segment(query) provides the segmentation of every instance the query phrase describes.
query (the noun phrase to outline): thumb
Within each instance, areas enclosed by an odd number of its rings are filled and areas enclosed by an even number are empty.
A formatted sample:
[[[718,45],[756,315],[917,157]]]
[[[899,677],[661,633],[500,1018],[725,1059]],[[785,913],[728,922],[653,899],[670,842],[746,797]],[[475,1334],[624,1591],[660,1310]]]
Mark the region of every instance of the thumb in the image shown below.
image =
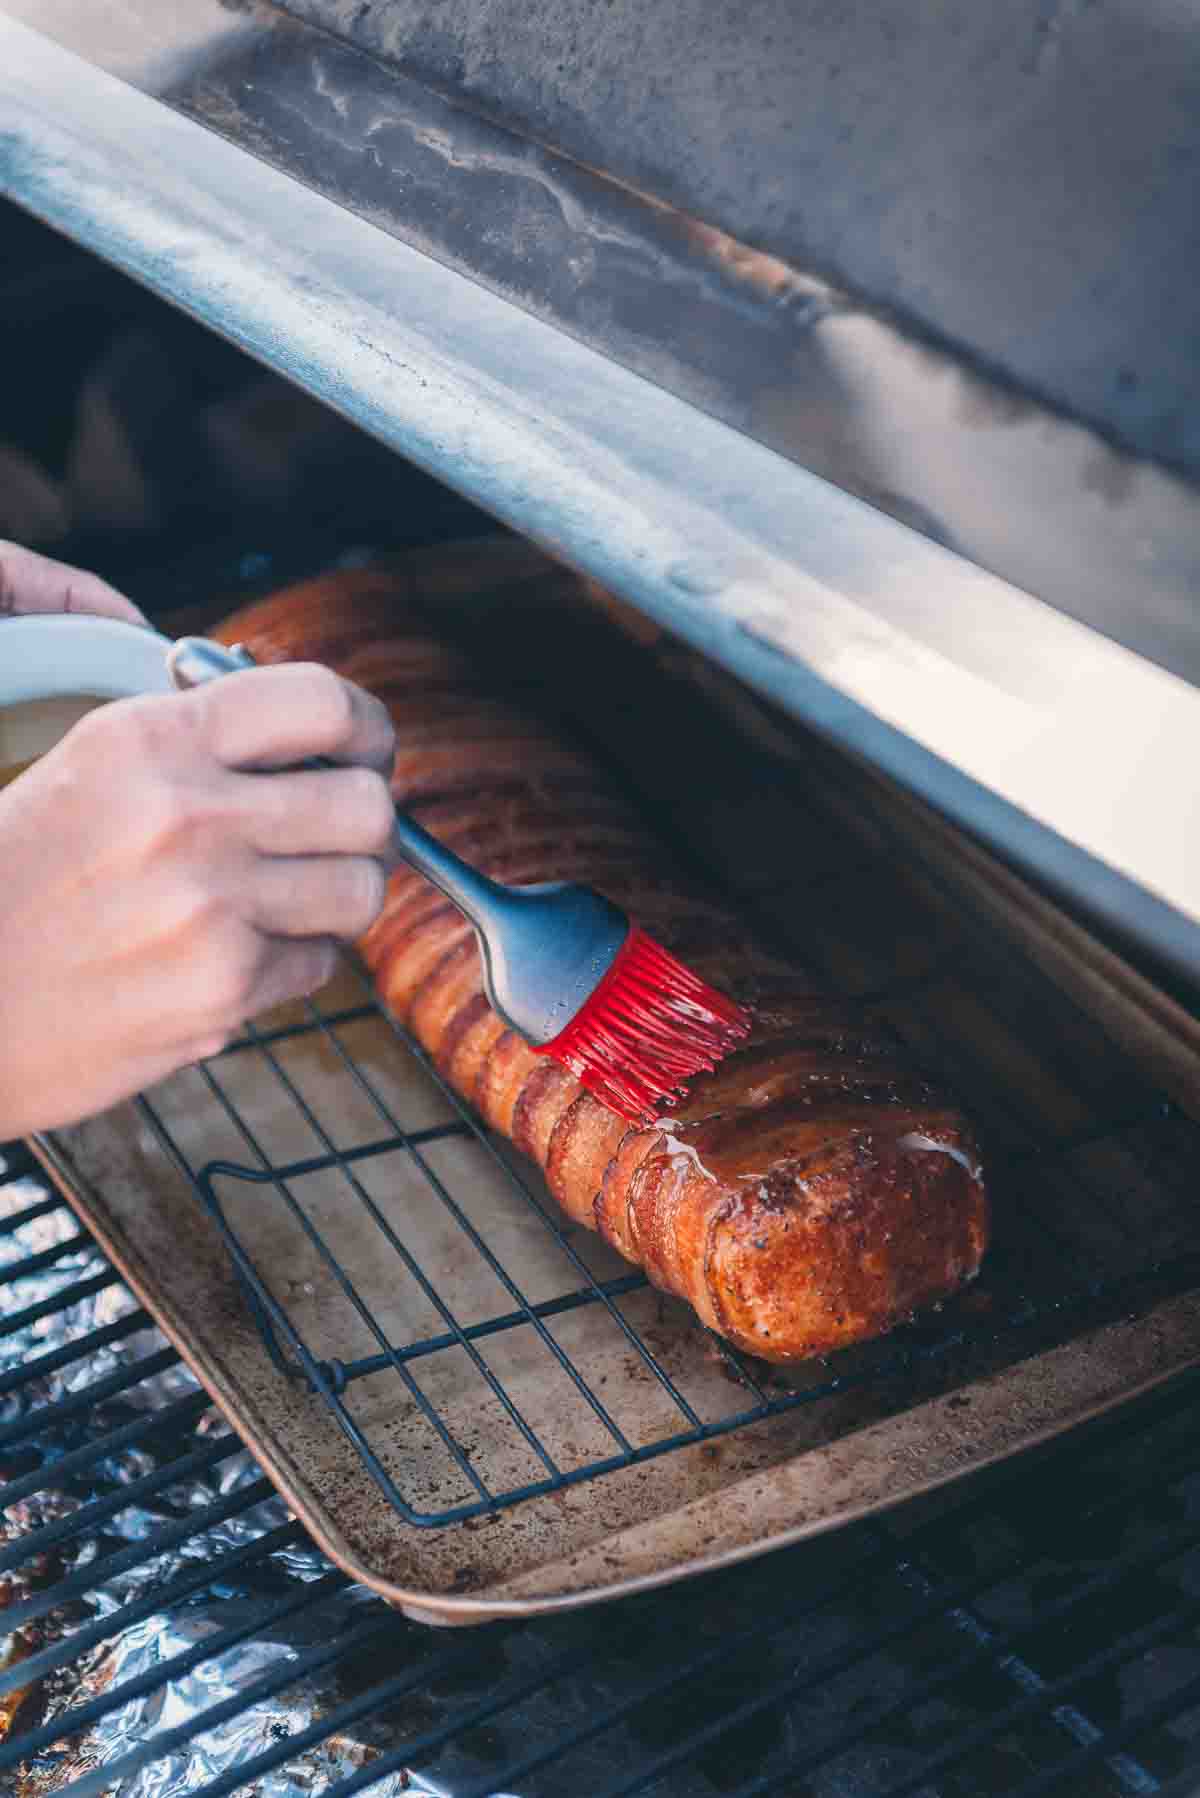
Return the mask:
[[[96,575],[77,569],[10,542],[0,540],[0,615],[23,613],[86,613],[102,615],[141,625],[148,625],[148,621],[138,607]]]

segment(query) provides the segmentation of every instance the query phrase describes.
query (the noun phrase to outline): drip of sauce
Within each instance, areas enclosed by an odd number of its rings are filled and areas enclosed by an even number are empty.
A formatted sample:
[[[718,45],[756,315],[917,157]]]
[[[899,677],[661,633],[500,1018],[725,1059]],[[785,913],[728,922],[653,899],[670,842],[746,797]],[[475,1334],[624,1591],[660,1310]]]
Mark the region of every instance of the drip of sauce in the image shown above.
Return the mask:
[[[666,1139],[664,1145],[667,1154],[674,1160],[680,1158],[690,1161],[705,1178],[713,1182],[717,1178],[705,1165],[695,1147],[679,1140],[676,1134],[683,1126],[677,1120],[660,1118],[656,1122],[656,1127]]]

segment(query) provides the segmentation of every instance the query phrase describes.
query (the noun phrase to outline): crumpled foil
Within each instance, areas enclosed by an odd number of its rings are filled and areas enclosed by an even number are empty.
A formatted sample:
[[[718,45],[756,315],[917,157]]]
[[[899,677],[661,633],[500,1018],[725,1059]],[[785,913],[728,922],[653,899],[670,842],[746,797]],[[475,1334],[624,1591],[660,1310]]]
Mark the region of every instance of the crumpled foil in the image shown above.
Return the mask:
[[[17,1788],[21,1798],[49,1798],[73,1779],[113,1763],[156,1731],[175,1728],[244,1689],[296,1649],[284,1627],[271,1635],[255,1636],[105,1716],[83,1739],[48,1750],[28,1765]],[[235,1620],[234,1603],[253,1607],[256,1598],[223,1592],[153,1616],[119,1633],[81,1663],[0,1705],[0,1740],[24,1712],[51,1723],[76,1703],[149,1671]],[[337,1702],[337,1693],[317,1680],[252,1704],[233,1719],[105,1788],[105,1798],[183,1798],[307,1727]],[[272,1498],[105,1583],[85,1599],[94,1616],[111,1615],[118,1606],[289,1520],[282,1500]],[[136,1307],[131,1293],[119,1282],[0,1340],[0,1373],[113,1322]],[[152,1328],[100,1349],[0,1401],[0,1423],[7,1424],[162,1348],[165,1340]],[[106,1535],[136,1542],[188,1508],[198,1508],[260,1477],[251,1457],[241,1452],[219,1463],[209,1476],[161,1490],[159,1514],[133,1503],[105,1525]],[[312,1798],[375,1759],[379,1748],[336,1736],[253,1782],[254,1798]],[[104,1258],[89,1244],[31,1277],[0,1284],[0,1320],[104,1269]],[[79,1226],[65,1207],[0,1238],[0,1282],[4,1267],[76,1236]],[[344,1626],[347,1609],[376,1601],[364,1588],[348,1587],[302,1613],[303,1644],[329,1638]],[[54,1490],[52,1479],[46,1490],[0,1517],[0,1538],[9,1539],[76,1508],[80,1500]],[[159,1407],[198,1389],[190,1370],[177,1364],[122,1393],[121,1407]],[[281,1581],[310,1582],[329,1570],[316,1550],[297,1544],[268,1557],[277,1596]],[[408,1772],[393,1772],[369,1788],[374,1798],[451,1798],[446,1789]],[[33,1179],[6,1180],[0,1162],[0,1220],[46,1196]],[[154,1469],[154,1459],[138,1447],[107,1458],[105,1476],[131,1482]],[[63,1577],[95,1556],[95,1542],[88,1532],[68,1543],[54,1576]],[[13,1664],[44,1638],[0,1635],[0,1666]],[[23,1569],[0,1580],[0,1606],[24,1595]],[[93,1420],[96,1435],[113,1419],[100,1405]]]

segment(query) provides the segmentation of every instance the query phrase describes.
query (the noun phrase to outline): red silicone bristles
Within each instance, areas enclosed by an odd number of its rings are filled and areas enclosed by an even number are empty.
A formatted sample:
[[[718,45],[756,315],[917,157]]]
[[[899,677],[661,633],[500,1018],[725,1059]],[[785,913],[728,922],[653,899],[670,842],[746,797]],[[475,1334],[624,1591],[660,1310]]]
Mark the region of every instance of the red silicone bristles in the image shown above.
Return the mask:
[[[586,1004],[559,1035],[537,1050],[558,1060],[607,1107],[633,1123],[646,1124],[677,1102],[689,1079],[711,1069],[750,1032],[750,1019],[738,1005],[706,984],[639,928],[634,925],[611,967]]]

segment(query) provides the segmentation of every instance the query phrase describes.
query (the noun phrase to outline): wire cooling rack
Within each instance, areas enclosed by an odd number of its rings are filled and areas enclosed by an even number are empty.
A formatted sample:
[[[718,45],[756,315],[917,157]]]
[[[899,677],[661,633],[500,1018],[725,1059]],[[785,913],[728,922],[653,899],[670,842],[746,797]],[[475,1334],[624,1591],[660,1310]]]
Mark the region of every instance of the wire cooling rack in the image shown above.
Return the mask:
[[[712,1439],[874,1381],[894,1384],[972,1344],[993,1343],[1042,1318],[1077,1330],[1077,1314],[1108,1298],[1128,1302],[1200,1284],[1200,1235],[1186,1191],[1200,1161],[1200,1130],[1158,1094],[1135,1087],[1132,1114],[1037,1136],[1009,1104],[1010,1148],[990,1172],[999,1221],[985,1279],[976,1291],[879,1342],[786,1372],[747,1360],[561,1216],[531,1166],[489,1135],[406,1034],[377,1005],[363,973],[348,963],[336,992],[270,1028],[255,1028],[194,1073],[232,1151],[209,1158],[180,1126],[195,1118],[198,1100],[147,1094],[138,1102],[152,1131],[186,1176],[220,1233],[273,1362],[318,1395],[395,1511],[419,1528],[460,1522]],[[945,977],[940,956],[930,967],[867,996],[871,1009],[916,1011]],[[1006,1099],[989,1075],[988,1094],[998,1121],[1006,1115]],[[329,1340],[353,1341],[362,1353],[324,1353]],[[631,1421],[622,1393],[636,1385],[641,1395]]]

